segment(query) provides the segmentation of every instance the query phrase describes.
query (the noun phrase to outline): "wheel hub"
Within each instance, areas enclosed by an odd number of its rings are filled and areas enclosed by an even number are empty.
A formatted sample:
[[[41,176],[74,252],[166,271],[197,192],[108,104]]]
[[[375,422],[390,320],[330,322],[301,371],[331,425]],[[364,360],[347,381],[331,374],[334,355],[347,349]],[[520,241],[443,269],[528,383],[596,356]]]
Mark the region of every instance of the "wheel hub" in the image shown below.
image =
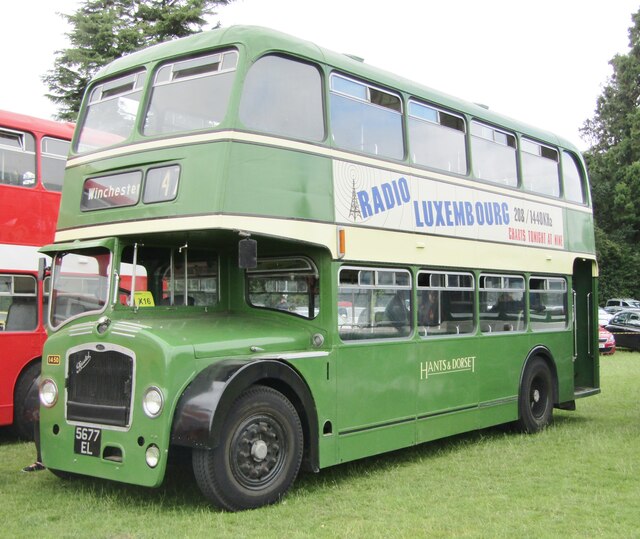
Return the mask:
[[[264,415],[258,415],[248,419],[238,431],[232,442],[233,451],[232,462],[233,473],[238,481],[247,488],[256,488],[269,482],[278,472],[283,465],[286,453],[286,449],[281,446],[281,440],[285,437],[278,422],[274,421],[272,417]]]
[[[540,393],[539,389],[534,389],[532,397],[534,403],[538,403],[540,400]]]
[[[255,440],[252,445],[251,450],[251,455],[256,462],[260,462],[264,460],[268,453],[268,447],[266,443],[262,440]]]

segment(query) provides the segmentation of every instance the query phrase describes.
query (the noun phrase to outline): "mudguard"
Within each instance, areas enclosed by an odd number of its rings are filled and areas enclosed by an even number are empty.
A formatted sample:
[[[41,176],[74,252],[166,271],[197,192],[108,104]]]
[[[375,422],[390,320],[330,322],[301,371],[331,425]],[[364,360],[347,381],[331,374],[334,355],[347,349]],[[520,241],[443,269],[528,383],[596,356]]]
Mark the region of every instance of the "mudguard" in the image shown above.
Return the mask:
[[[304,459],[307,466],[313,470],[319,470],[318,443],[318,424],[316,407],[308,387],[298,373],[289,365],[280,361],[265,359],[248,359],[246,360],[229,360],[217,362],[202,370],[187,387],[179,400],[173,419],[171,439],[172,444],[195,448],[203,448],[214,449],[220,442],[220,433],[225,419],[235,401],[245,389],[257,383],[270,386],[282,392],[292,403],[298,412],[306,439]]]

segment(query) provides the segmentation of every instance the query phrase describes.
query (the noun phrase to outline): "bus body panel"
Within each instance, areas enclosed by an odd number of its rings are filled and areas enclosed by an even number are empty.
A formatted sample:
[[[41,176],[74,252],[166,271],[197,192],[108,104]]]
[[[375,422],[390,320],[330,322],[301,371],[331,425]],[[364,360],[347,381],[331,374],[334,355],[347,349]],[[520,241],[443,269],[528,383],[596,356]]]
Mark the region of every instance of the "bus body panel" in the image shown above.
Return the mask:
[[[209,409],[200,410],[196,405],[199,396],[206,398],[222,395],[222,410],[227,410],[241,391],[253,380],[263,380],[267,385],[276,379],[285,384],[288,378],[270,364],[300,355],[305,371],[313,363],[315,373],[326,372],[326,353],[318,354],[318,358],[298,353],[310,339],[309,331],[293,331],[292,325],[268,316],[262,319],[225,313],[195,313],[186,319],[175,311],[167,316],[160,313],[146,314],[142,309],[138,315],[124,312],[119,322],[114,322],[103,336],[96,331],[100,318],[84,319],[75,327],[71,324],[58,332],[46,343],[44,372],[61,388],[60,398],[66,405],[69,395],[65,388],[70,370],[81,366],[70,361],[69,354],[85,350],[91,353],[103,346],[118,348],[133,357],[130,421],[124,426],[104,427],[91,420],[69,420],[65,413],[65,406],[41,409],[40,426],[43,437],[53,435],[56,441],[55,446],[43,446],[43,459],[54,469],[156,487],[162,482],[173,428],[175,437],[183,436],[188,414],[205,414],[206,419],[191,421],[191,425],[213,422],[206,434],[173,442],[191,447],[203,445],[214,446],[218,443],[216,437],[225,413],[214,414],[216,403],[208,402]],[[101,456],[75,454],[74,438],[77,426],[101,429]],[[169,397],[159,418],[148,418],[138,404],[149,386],[159,387]],[[303,391],[299,386],[304,384],[295,372],[289,369],[292,389],[297,390],[315,434],[318,430],[310,390]],[[155,469],[144,465],[144,451],[153,442],[163,451],[160,463]],[[251,346],[266,347],[262,360],[251,357]],[[213,394],[203,390],[207,383],[214,387],[218,384],[224,385],[220,393]],[[224,373],[229,379],[210,378],[209,373]],[[225,341],[210,341],[210,335],[225,335]],[[317,452],[314,448],[311,457],[317,470]],[[260,374],[251,373],[252,364],[260,367]],[[235,378],[240,380],[240,385],[226,384]],[[275,356],[268,353],[268,348],[280,351]],[[110,384],[110,380],[101,378],[101,383]],[[199,380],[198,385],[189,386],[193,380]],[[63,361],[51,361],[60,355]],[[228,357],[235,357],[229,367]]]
[[[45,346],[43,377],[59,389],[58,401],[42,407],[40,423],[45,464],[51,468],[149,486],[161,483],[172,444],[193,448],[196,459],[206,451],[246,459],[233,432],[224,441],[240,404],[262,392],[245,390],[265,385],[281,394],[280,404],[300,420],[305,464],[313,470],[471,430],[521,420],[536,393],[524,386],[531,364],[548,375],[552,405],[569,409],[577,397],[599,392],[596,340],[597,264],[586,169],[577,149],[558,137],[277,32],[254,28],[230,28],[178,40],[129,55],[102,69],[87,91],[72,155],[67,168],[55,243],[45,249],[61,267],[67,255],[82,257],[100,250],[103,272],[78,283],[78,305],[91,287],[107,294],[98,298],[101,311],[59,318]],[[311,66],[318,79],[323,133],[314,137],[292,135],[253,126],[241,110],[244,85],[263,56]],[[196,91],[183,112],[163,111],[168,99],[152,108],[153,93],[223,74],[230,83],[228,109],[218,118],[198,117]],[[462,145],[467,170],[420,164],[413,153],[420,148],[407,125],[417,119],[453,132]],[[122,386],[128,417],[114,426],[109,407],[91,394],[79,403],[74,392],[91,389],[91,360],[109,352],[109,366],[132,365]],[[351,100],[353,123],[366,109],[384,116],[380,147],[365,139],[365,122],[346,147],[336,135],[335,99]],[[84,147],[89,112],[116,102],[115,123],[123,109],[131,133],[117,143]],[[514,163],[515,177],[486,177],[473,160],[475,136],[498,146]],[[418,301],[427,290],[445,297],[437,323],[422,322]],[[580,196],[567,196],[563,189],[564,153],[574,162]],[[524,160],[534,160],[533,170],[555,170],[554,191],[524,175]],[[74,288],[54,272],[52,310]],[[384,136],[397,124],[402,154],[385,154]],[[156,418],[143,406],[155,390],[162,396],[163,409]],[[213,281],[216,301],[190,305],[189,296],[212,291],[204,281]],[[381,317],[395,299],[407,318],[401,323]],[[264,457],[262,439],[251,447],[250,469]],[[145,135],[146,128],[167,119],[177,120],[167,130]],[[136,258],[154,249],[171,254],[148,263]],[[138,117],[129,111],[131,84],[138,92]],[[252,256],[239,257],[240,243],[258,242]],[[416,102],[432,112],[418,118],[407,109]],[[513,311],[500,311],[502,300],[516,304]],[[91,446],[83,436],[100,435],[99,444]],[[144,461],[157,448],[158,463]],[[294,125],[286,101],[286,126]],[[184,301],[167,307],[176,294]],[[137,265],[146,272],[134,278]],[[121,91],[122,102],[111,99]]]

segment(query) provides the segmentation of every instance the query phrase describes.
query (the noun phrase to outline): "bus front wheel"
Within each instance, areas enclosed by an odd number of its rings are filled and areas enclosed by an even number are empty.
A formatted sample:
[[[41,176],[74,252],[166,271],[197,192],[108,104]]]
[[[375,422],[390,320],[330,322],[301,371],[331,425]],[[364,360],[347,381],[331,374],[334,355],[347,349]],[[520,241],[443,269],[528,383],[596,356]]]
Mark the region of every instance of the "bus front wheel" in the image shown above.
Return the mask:
[[[551,371],[545,360],[539,356],[532,359],[527,365],[522,379],[519,396],[519,415],[518,426],[524,433],[537,433],[551,423],[553,410],[553,379]]]
[[[216,506],[231,511],[250,509],[277,502],[287,491],[295,479],[300,467],[303,451],[303,431],[296,409],[284,395],[266,386],[254,386],[243,392],[237,399],[224,423],[218,446],[213,449],[194,449],[192,458],[195,478],[203,494]]]

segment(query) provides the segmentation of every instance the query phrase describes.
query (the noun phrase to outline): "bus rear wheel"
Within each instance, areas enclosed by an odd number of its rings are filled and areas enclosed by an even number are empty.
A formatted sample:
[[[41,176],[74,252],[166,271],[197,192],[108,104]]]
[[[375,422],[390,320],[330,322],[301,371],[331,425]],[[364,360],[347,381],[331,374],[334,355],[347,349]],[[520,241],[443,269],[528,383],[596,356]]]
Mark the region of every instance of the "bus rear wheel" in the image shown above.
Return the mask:
[[[550,368],[544,359],[538,356],[530,361],[527,365],[522,379],[519,396],[519,415],[518,426],[524,433],[535,433],[542,430],[551,423],[553,410],[553,378]]]
[[[296,409],[284,395],[266,386],[255,386],[240,394],[223,425],[218,446],[213,449],[194,449],[192,458],[195,478],[203,494],[216,506],[231,511],[250,509],[277,502],[287,491],[295,479],[300,467],[303,451],[303,431]]]

